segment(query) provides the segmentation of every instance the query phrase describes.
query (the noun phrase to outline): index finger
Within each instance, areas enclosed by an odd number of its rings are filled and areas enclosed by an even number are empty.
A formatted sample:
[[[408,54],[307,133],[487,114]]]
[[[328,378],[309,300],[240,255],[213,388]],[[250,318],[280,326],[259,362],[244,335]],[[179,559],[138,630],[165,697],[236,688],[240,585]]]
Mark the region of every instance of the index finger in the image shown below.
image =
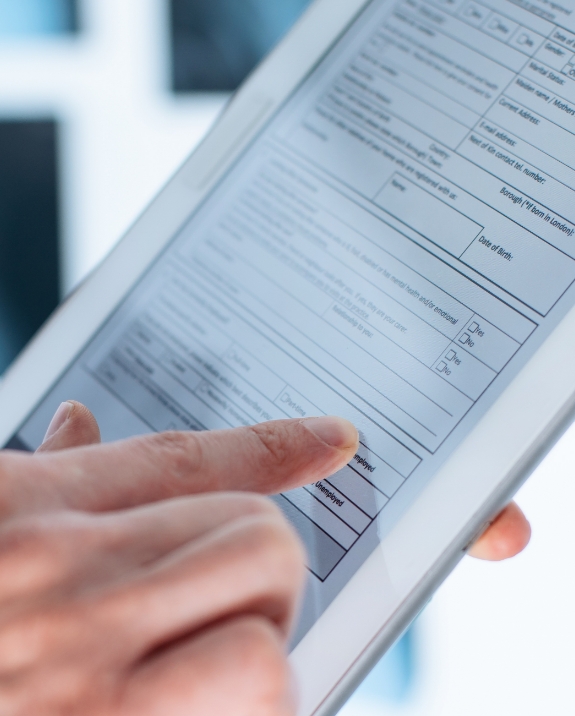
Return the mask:
[[[20,487],[29,492],[30,484],[27,478],[23,479],[23,460],[35,461],[33,482],[45,495],[48,488],[63,507],[99,511],[121,509],[184,495],[218,491],[243,491],[274,494],[325,478],[340,469],[351,460],[358,447],[358,432],[352,424],[340,418],[324,417],[304,420],[277,421],[233,430],[198,433],[167,433],[137,438],[117,443],[33,456],[4,455],[4,474],[18,473]]]

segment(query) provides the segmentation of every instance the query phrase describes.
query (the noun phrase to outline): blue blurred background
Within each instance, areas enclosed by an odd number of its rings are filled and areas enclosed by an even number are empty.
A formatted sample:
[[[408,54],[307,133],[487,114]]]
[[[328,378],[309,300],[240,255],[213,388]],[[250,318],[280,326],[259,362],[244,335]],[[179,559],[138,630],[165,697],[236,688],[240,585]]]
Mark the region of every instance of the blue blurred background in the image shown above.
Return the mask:
[[[61,300],[93,269],[211,126],[230,94],[306,8],[310,0],[0,0],[0,375]],[[403,715],[408,716],[498,716],[572,712],[575,570],[571,567],[575,536],[570,506],[575,500],[575,433],[571,430],[522,493],[523,503],[532,517],[536,535],[528,552],[510,565],[484,565],[469,560],[451,577],[419,622],[381,662],[342,711],[345,716]]]
[[[233,91],[272,48],[299,16],[308,4],[308,0],[171,0],[172,70],[172,86],[176,92],[203,91]]]
[[[77,5],[73,0],[0,0],[0,37],[9,37],[31,35],[54,34],[76,31],[78,25]]]

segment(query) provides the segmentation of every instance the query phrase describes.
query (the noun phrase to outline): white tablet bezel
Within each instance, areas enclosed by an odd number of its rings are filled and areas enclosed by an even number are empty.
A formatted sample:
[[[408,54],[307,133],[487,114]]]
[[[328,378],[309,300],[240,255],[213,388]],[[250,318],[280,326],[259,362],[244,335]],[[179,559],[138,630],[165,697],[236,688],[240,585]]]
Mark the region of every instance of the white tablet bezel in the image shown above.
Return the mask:
[[[575,352],[575,309],[570,312],[453,455],[290,656],[300,683],[302,716],[334,713],[372,664],[398,636],[461,557],[466,546],[493,515],[507,501],[571,420],[575,404],[575,374],[569,357]],[[56,313],[13,366],[0,387],[0,442],[5,443],[112,311],[225,172],[302,81],[369,0],[316,0],[293,30],[234,97],[214,129],[124,237],[113,252]]]

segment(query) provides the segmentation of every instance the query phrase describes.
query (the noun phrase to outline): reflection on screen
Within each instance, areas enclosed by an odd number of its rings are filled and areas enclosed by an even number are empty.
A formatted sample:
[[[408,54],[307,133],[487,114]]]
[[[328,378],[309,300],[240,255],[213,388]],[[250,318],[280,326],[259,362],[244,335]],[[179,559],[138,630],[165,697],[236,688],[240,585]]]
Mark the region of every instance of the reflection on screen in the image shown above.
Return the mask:
[[[199,91],[233,91],[288,30],[308,4],[309,0],[219,0],[170,0],[172,41],[172,81],[174,90],[178,92]]]

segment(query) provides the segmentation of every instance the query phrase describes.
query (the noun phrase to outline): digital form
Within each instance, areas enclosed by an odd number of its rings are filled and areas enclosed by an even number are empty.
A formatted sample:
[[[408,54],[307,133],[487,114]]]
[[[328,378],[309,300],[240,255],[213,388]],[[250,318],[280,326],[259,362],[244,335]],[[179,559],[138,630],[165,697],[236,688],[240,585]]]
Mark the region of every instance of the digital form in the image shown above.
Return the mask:
[[[359,427],[362,443],[350,465],[333,477],[274,498],[306,543],[317,611],[324,608],[371,551],[383,533],[481,417],[575,301],[575,31],[575,21],[569,8],[551,10],[547,2],[405,0],[372,2],[168,246],[161,257],[19,431],[11,447],[36,448],[59,401],[73,397],[88,404],[98,418],[106,441],[152,431],[222,429],[272,420],[328,414],[343,415]]]

